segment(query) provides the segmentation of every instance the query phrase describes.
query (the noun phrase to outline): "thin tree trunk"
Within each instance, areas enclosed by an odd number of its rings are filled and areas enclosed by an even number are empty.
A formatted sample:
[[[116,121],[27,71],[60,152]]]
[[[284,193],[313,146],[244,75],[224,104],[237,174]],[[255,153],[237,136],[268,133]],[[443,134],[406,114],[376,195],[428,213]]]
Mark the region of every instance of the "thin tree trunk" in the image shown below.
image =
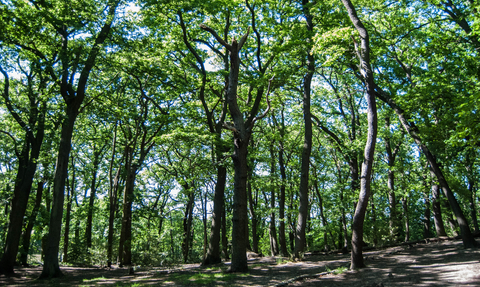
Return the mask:
[[[372,231],[373,243],[374,247],[377,247],[378,243],[378,230],[377,225],[376,210],[373,196],[373,192],[371,197],[371,201],[372,223]]]
[[[318,202],[320,210],[320,216],[322,221],[322,225],[324,230],[323,234],[324,240],[324,251],[328,253],[329,249],[327,238],[327,229],[328,224],[324,214],[323,199],[320,193],[318,186],[317,180],[315,180],[314,183],[314,188],[316,192],[318,198]]]
[[[126,266],[130,266],[132,264],[131,251],[132,237],[131,233],[132,213],[133,194],[134,190],[135,181],[138,168],[137,164],[132,164],[131,161],[132,159],[130,155],[130,162],[126,164],[127,172],[124,191],[123,211],[121,233],[119,247],[119,257],[120,267]]]
[[[447,236],[445,229],[441,211],[440,196],[439,186],[437,184],[433,184],[432,187],[432,199],[433,197],[432,207],[434,215],[434,221],[437,237],[443,236]],[[434,176],[434,174],[431,175]]]
[[[430,238],[431,236],[431,231],[430,216],[431,218],[430,205],[429,193],[426,189],[424,192],[424,204],[425,208],[424,213],[424,238]]]
[[[217,168],[217,179],[215,187],[214,198],[214,206],[212,216],[211,218],[212,222],[208,252],[202,264],[205,265],[220,263],[221,262],[220,249],[220,245],[221,237],[220,233],[222,225],[221,217],[223,212],[225,187],[226,183],[226,177],[227,171],[224,166],[219,165]],[[219,159],[218,155],[216,159]]]
[[[259,251],[258,248],[258,244],[257,225],[258,225],[256,212],[255,211],[256,205],[254,202],[252,194],[251,180],[250,179],[247,183],[247,187],[249,206],[249,211],[251,219],[252,237],[252,251],[256,253],[260,252]]]
[[[113,139],[112,146],[112,154],[110,159],[109,174],[109,189],[108,193],[109,205],[109,221],[108,228],[107,251],[107,266],[111,269],[113,258],[113,246],[114,228],[115,212],[117,208],[118,198],[117,199],[119,184],[121,167],[119,167],[114,178],[113,175],[113,168],[116,150],[117,130],[117,123],[115,123]]]
[[[306,226],[308,214],[308,207],[309,177],[310,159],[312,144],[312,120],[310,107],[311,93],[311,85],[315,69],[315,58],[308,50],[307,59],[307,71],[304,77],[303,90],[303,96],[302,100],[303,104],[304,128],[304,141],[301,160],[301,170],[299,190],[299,211],[297,221],[295,240],[295,248],[294,257],[299,260],[305,250],[306,242]],[[304,16],[306,20],[307,31],[311,34],[313,30],[313,17],[308,6],[310,4],[308,0],[303,0],[302,3]]]
[[[90,187],[90,195],[88,205],[87,214],[87,218],[85,234],[86,241],[87,253],[92,246],[92,231],[93,215],[94,203],[96,196],[96,186],[97,174],[100,162],[101,157],[102,149],[97,149],[94,142],[93,153],[93,160],[92,181]]]
[[[202,213],[203,219],[202,217],[203,223],[204,238],[203,253],[203,259],[205,259],[207,254],[208,243],[207,226],[207,193],[205,193],[203,198],[202,201]]]
[[[275,153],[273,147],[274,142],[272,142],[270,146],[270,170],[271,182],[270,180],[271,185],[270,206],[271,211],[270,212],[270,222],[269,226],[270,244],[271,255],[274,256],[278,255],[279,249],[277,238],[276,224],[275,207],[276,198],[275,191],[277,187],[275,183],[276,166],[275,165]]]
[[[193,211],[194,205],[195,195],[193,190],[189,190],[189,186],[188,185],[183,187],[188,194],[188,202],[185,211],[183,222],[183,232],[184,230],[183,237],[182,247],[183,259],[184,263],[187,263],[190,251],[190,244],[189,244],[192,236],[191,231],[193,216]]]
[[[410,239],[410,227],[409,222],[408,203],[408,197],[406,196],[405,195],[402,199],[403,213],[405,228],[405,240],[403,241],[408,242]]]
[[[279,165],[281,180],[280,186],[279,205],[279,232],[280,256],[288,256],[287,244],[285,234],[285,203],[286,179],[287,181],[286,175],[284,155],[284,147],[285,125],[284,121],[283,105],[282,108],[282,114],[281,112],[282,120],[280,130],[279,153]]]
[[[367,109],[368,126],[367,137],[364,153],[364,160],[362,164],[359,201],[358,201],[353,219],[352,228],[352,244],[351,269],[361,268],[365,267],[362,251],[363,249],[363,227],[366,209],[370,195],[371,174],[373,166],[374,153],[377,134],[377,113],[375,100],[374,81],[373,73],[370,64],[370,57],[369,36],[367,31],[358,17],[355,9],[350,0],[341,0],[348,12],[349,17],[359,34],[361,39],[360,48],[355,44],[360,63],[362,77],[363,77],[367,95],[366,94],[368,108]]]
[[[221,232],[221,237],[223,253],[224,257],[226,260],[230,259],[230,256],[228,250],[228,238],[226,223],[226,205],[225,201],[223,201],[222,206],[221,227],[222,225]]]
[[[64,253],[63,262],[69,262],[69,244],[70,224],[71,220],[72,200],[72,196],[75,190],[75,180],[76,182],[75,173],[76,169],[74,167],[74,157],[72,157],[72,179],[71,186],[68,181],[68,176],[67,179],[67,206],[65,222],[64,239],[64,245],[63,249]]]
[[[420,148],[425,156],[439,183],[441,188],[448,200],[451,208],[457,218],[457,222],[460,227],[461,235],[464,247],[467,248],[471,248],[477,246],[477,244],[462,210],[451,189],[446,179],[445,178],[441,167],[438,163],[435,157],[424,143],[418,134],[418,129],[413,122],[409,122],[405,116],[404,111],[392,100],[388,94],[383,91],[380,87],[376,86],[375,87],[378,92],[377,96],[394,110],[399,118],[402,125],[407,132],[413,139]]]
[[[387,152],[388,175],[387,188],[388,188],[389,206],[390,214],[389,219],[390,235],[394,242],[398,241],[399,231],[400,230],[396,208],[397,202],[395,192],[395,171],[394,173],[395,160],[401,145],[402,141],[397,144],[393,151],[391,142],[392,138],[389,135],[384,138],[386,152]],[[385,117],[385,128],[388,132],[390,129],[390,116]]]
[[[29,217],[27,226],[26,226],[25,230],[22,235],[21,246],[20,261],[23,266],[28,266],[28,257],[30,245],[31,235],[41,203],[45,183],[45,179],[41,180],[43,181],[38,182],[36,192],[36,197],[34,207]]]

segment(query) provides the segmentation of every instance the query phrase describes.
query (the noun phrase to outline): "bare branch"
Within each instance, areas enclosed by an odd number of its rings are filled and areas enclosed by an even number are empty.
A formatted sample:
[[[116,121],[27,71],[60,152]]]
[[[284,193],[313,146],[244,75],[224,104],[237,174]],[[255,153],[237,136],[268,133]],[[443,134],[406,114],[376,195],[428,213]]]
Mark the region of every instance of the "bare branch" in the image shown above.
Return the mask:
[[[263,113],[263,114],[258,117],[255,117],[252,122],[252,126],[258,120],[263,118],[267,115],[271,108],[271,104],[269,99],[269,95],[271,91],[271,84],[274,78],[274,76],[273,75],[271,79],[269,79],[269,83],[266,95],[267,107],[267,108]]]
[[[208,32],[214,36],[214,37],[219,43],[230,51],[231,51],[232,47],[232,46],[223,40],[216,32],[216,31],[204,24],[202,24],[201,23],[200,28]]]

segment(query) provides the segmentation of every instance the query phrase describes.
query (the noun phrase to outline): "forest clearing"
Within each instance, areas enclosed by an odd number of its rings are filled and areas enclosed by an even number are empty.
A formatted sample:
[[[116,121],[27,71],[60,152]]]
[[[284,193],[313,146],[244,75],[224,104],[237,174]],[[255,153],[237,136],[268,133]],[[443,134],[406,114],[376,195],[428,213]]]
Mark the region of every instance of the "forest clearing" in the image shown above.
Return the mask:
[[[11,278],[0,277],[0,285],[5,286],[233,286],[315,286],[336,287],[423,286],[480,286],[480,250],[465,250],[459,240],[444,241],[406,245],[365,252],[367,267],[356,271],[348,270],[350,255],[337,254],[321,255],[306,254],[302,261],[294,262],[282,257],[269,257],[249,259],[249,272],[244,274],[225,273],[229,263],[221,263],[208,267],[202,267],[197,264],[182,264],[165,268],[138,267],[133,275],[128,275],[128,268],[117,268],[109,269],[101,268],[61,267],[66,276],[49,281],[37,280],[42,267],[18,268],[16,276]]]
[[[179,0],[0,0],[0,273],[3,281],[30,284],[117,284],[232,285],[318,284],[317,280],[330,284],[417,284],[474,284],[473,269],[478,267],[480,196],[480,1],[451,0]],[[415,241],[431,243],[404,249]],[[319,255],[337,249],[342,255]],[[441,238],[456,238],[460,241],[442,242]],[[402,247],[389,253],[390,246]]]

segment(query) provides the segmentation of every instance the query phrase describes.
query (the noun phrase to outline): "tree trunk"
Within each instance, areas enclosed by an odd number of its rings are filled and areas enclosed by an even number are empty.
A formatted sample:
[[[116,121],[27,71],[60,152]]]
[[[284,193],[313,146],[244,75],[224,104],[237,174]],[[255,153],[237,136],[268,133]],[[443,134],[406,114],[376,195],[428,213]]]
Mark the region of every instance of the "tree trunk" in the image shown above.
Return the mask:
[[[271,255],[274,256],[278,255],[279,249],[277,238],[276,224],[275,207],[276,198],[275,191],[277,187],[275,183],[276,166],[275,165],[275,153],[273,149],[273,141],[269,147],[270,151],[270,178],[271,176],[270,185],[271,183],[270,207],[271,211],[269,228],[270,244]]]
[[[458,231],[457,230],[458,225],[456,223],[451,212],[450,212],[448,203],[444,201],[443,200],[444,210],[447,211],[446,214],[447,221],[453,234],[455,237],[459,235]]]
[[[392,150],[391,141],[392,139],[389,135],[384,138],[386,153],[387,151],[388,177],[387,183],[389,202],[389,206],[390,214],[389,218],[390,236],[394,242],[398,241],[399,232],[400,228],[397,215],[396,206],[397,202],[395,192],[395,171],[394,173],[395,160],[402,142],[400,141],[396,146],[394,150]],[[385,128],[388,132],[390,129],[390,116],[385,117]]]
[[[258,247],[258,243],[257,224],[258,226],[256,211],[255,213],[256,203],[254,203],[254,202],[252,194],[251,179],[247,182],[248,201],[249,203],[249,211],[251,219],[252,241],[252,251],[256,253],[259,253]]]
[[[113,168],[116,150],[117,132],[117,123],[115,123],[112,146],[112,155],[110,159],[109,174],[109,189],[108,193],[109,205],[108,204],[109,214],[108,232],[107,243],[107,266],[111,269],[113,258],[113,244],[114,228],[115,212],[117,208],[118,198],[118,192],[120,176],[121,166],[118,169],[114,178],[113,175]]]
[[[43,140],[43,124],[38,127],[37,137],[35,138],[31,135],[27,134],[25,143],[20,154],[17,173],[15,181],[15,186],[12,199],[7,234],[5,244],[4,252],[0,261],[0,274],[11,275],[15,273],[13,268],[15,264],[19,246],[24,218],[28,203],[29,195],[32,187],[33,181],[37,166],[37,160],[39,156],[40,150]]]
[[[132,212],[132,206],[134,195],[133,195],[136,176],[137,175],[138,165],[130,163],[126,165],[127,172],[124,191],[123,211],[121,233],[119,247],[119,261],[120,267],[132,265],[131,256],[131,244],[132,238],[131,234]],[[132,159],[130,155],[130,162]]]
[[[408,197],[406,196],[404,196],[402,200],[403,212],[403,214],[405,222],[405,238],[404,242],[406,242],[410,241],[410,232],[408,207]]]
[[[430,238],[431,236],[431,228],[430,219],[431,215],[430,208],[430,203],[429,194],[427,190],[425,190],[424,195],[424,204],[425,208],[424,213],[424,238]]]
[[[71,220],[72,198],[73,194],[75,191],[75,180],[76,182],[75,172],[76,170],[74,166],[74,159],[73,156],[71,161],[72,163],[71,168],[72,166],[72,179],[71,186],[68,181],[68,176],[67,179],[67,206],[65,222],[64,239],[64,245],[63,249],[64,253],[63,262],[69,262],[69,244],[70,224]]]
[[[360,36],[361,40],[361,44],[360,48],[355,44],[359,58],[361,73],[364,80],[367,96],[367,113],[368,123],[367,140],[364,152],[364,160],[362,164],[359,201],[358,201],[353,219],[352,228],[352,244],[351,269],[361,268],[365,267],[362,254],[363,246],[363,224],[370,194],[371,174],[372,172],[375,146],[377,134],[377,113],[375,100],[374,81],[373,73],[370,64],[370,57],[369,36],[367,31],[358,17],[355,9],[350,0],[341,0],[348,12],[350,19],[354,25]]]
[[[81,105],[85,97],[86,87],[90,73],[94,66],[98,54],[109,33],[119,1],[114,1],[108,8],[108,17],[97,36],[85,62],[77,82],[76,92],[70,85],[70,82],[68,70],[63,72],[60,87],[60,91],[66,104],[66,110],[65,117],[62,123],[61,135],[59,144],[53,188],[53,203],[50,218],[49,232],[47,240],[47,247],[43,269],[40,278],[45,278],[60,277],[62,273],[59,268],[58,259],[58,255],[63,212],[65,181],[67,175],[68,162],[75,122]],[[70,67],[68,52],[68,32],[64,30],[60,31],[62,42],[62,48],[60,57],[64,67]],[[64,25],[61,29],[65,29]]]
[[[228,240],[227,236],[228,236],[227,232],[226,221],[226,204],[224,200],[222,206],[221,226],[222,232],[221,237],[223,253],[224,257],[226,260],[230,259],[230,257],[228,249]]]
[[[461,235],[464,247],[467,248],[471,248],[477,246],[477,244],[462,210],[443,174],[443,172],[435,157],[424,143],[418,134],[418,129],[413,122],[408,122],[403,110],[391,99],[389,95],[382,90],[376,85],[377,92],[378,90],[377,96],[394,110],[399,118],[402,125],[409,135],[414,139],[415,143],[419,146],[426,158],[442,189],[450,204],[452,210],[457,218],[457,222],[460,227]]]
[[[310,158],[312,143],[312,120],[310,107],[311,91],[311,86],[313,75],[315,71],[315,60],[312,54],[308,50],[307,59],[307,72],[304,77],[303,90],[303,96],[302,100],[303,104],[303,112],[305,129],[304,134],[304,141],[301,162],[301,170],[299,190],[299,211],[297,221],[295,240],[295,249],[294,256],[297,260],[301,258],[301,254],[305,251],[306,239],[306,224],[308,213],[309,172],[310,164]],[[306,5],[310,2],[307,0],[303,0],[302,3],[304,16],[306,20],[307,31],[311,34],[313,30],[313,17],[310,12],[310,8]]]
[[[322,226],[324,230],[323,234],[324,240],[324,251],[328,253],[329,249],[327,238],[327,226],[328,224],[324,214],[323,199],[321,196],[318,186],[317,180],[315,180],[314,183],[314,187],[318,198],[318,202],[320,210],[320,215],[322,222]]]
[[[189,246],[190,248],[190,243],[192,235],[191,231],[193,216],[193,212],[195,196],[194,191],[189,189],[187,184],[184,188],[185,192],[188,193],[188,202],[185,211],[183,222],[183,236],[182,249],[183,261],[187,264],[190,251]]]
[[[34,207],[29,217],[27,226],[26,226],[25,230],[22,235],[21,246],[20,261],[23,266],[28,266],[28,258],[31,236],[31,235],[41,203],[42,199],[43,191],[45,183],[45,180],[41,180],[43,181],[38,182],[36,193],[36,197]]]
[[[432,187],[432,199],[433,197],[432,207],[434,215],[434,221],[437,237],[443,236],[447,236],[445,229],[443,220],[441,212],[440,195],[439,187],[437,184],[433,184]],[[434,176],[433,172],[431,176]]]
[[[237,102],[237,92],[240,63],[239,53],[247,38],[249,32],[242,36],[238,43],[234,38],[231,44],[226,43],[213,29],[202,24],[200,27],[212,34],[219,43],[229,50],[230,54],[230,68],[228,80],[228,86],[225,99],[228,105],[229,112],[235,126],[226,125],[224,126],[233,132],[233,136],[234,152],[232,157],[234,168],[233,207],[232,220],[232,256],[231,265],[229,269],[230,272],[246,272],[248,268],[246,256],[248,237],[244,236],[247,234],[247,184],[248,172],[247,159],[248,145],[254,124],[257,119],[256,115],[258,111],[261,98],[263,94],[263,88],[259,86],[253,107],[247,120],[245,121]]]
[[[378,243],[378,232],[377,225],[376,210],[373,196],[373,192],[371,197],[371,201],[372,225],[372,231],[373,243],[374,247],[377,247]]]
[[[100,162],[100,158],[102,150],[98,148],[97,150],[94,142],[93,153],[93,161],[92,180],[90,188],[90,194],[88,207],[87,212],[87,218],[85,234],[86,241],[87,253],[92,246],[92,229],[93,215],[94,203],[96,196],[96,185],[97,173],[99,166]]]
[[[202,215],[204,236],[203,255],[203,260],[206,258],[208,245],[207,225],[207,194],[206,191],[202,200]]]
[[[50,215],[49,231],[47,239],[47,244],[46,248],[44,265],[40,278],[47,278],[58,277],[63,275],[59,267],[58,259],[59,245],[61,234],[61,229],[63,214],[64,196],[65,182],[68,175],[67,171],[72,139],[74,128],[74,124],[77,117],[77,113],[78,107],[67,105],[67,115],[62,124],[61,137],[59,146],[53,185],[53,200],[52,209]]]
[[[286,180],[287,180],[286,176],[284,154],[284,143],[285,129],[283,107],[282,109],[282,120],[280,130],[279,153],[279,165],[281,180],[280,186],[279,205],[279,233],[280,255],[283,256],[288,256],[287,244],[285,234],[285,202]]]
[[[214,198],[214,206],[212,216],[211,218],[212,222],[208,252],[205,259],[202,264],[205,265],[220,263],[221,262],[220,249],[220,233],[222,225],[222,220],[221,219],[224,207],[224,198],[226,179],[227,169],[223,166],[219,165],[217,168],[217,179],[215,187]],[[219,159],[218,155],[216,159]]]
[[[27,83],[28,90],[27,95],[29,99],[28,116],[28,122],[23,120],[17,112],[10,99],[9,86],[9,74],[0,67],[0,72],[4,77],[4,90],[2,94],[3,102],[11,115],[25,132],[24,141],[20,153],[15,152],[18,157],[18,165],[10,212],[8,219],[7,235],[5,240],[4,251],[0,261],[0,274],[13,275],[21,236],[24,223],[24,219],[33,182],[39,156],[44,137],[46,105],[45,100],[40,100],[38,94],[33,91],[33,77],[31,72],[27,77]],[[40,78],[39,89],[40,94],[45,87],[45,80]],[[37,130],[35,136],[33,130]],[[9,212],[6,210],[5,215]]]

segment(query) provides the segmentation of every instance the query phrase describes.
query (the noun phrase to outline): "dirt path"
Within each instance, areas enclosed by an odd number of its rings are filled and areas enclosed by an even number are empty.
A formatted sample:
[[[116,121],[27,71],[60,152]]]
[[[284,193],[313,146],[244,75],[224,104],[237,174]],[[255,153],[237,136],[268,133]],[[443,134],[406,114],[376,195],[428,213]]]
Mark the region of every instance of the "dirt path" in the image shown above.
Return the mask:
[[[249,260],[250,273],[246,274],[227,274],[223,272],[228,268],[228,263],[207,268],[192,264],[178,266],[174,268],[141,268],[135,271],[135,275],[128,275],[127,269],[121,268],[108,269],[96,268],[62,267],[65,277],[46,281],[35,280],[41,272],[41,267],[23,268],[16,269],[16,277],[10,278],[0,277],[0,286],[230,286],[344,286],[348,287],[367,286],[480,286],[480,249],[472,250],[463,249],[461,241],[445,241],[427,244],[419,244],[412,247],[397,247],[363,253],[366,257],[367,268],[357,271],[345,271],[340,274],[334,274],[318,275],[349,264],[349,255],[318,255],[306,256],[302,262],[285,262],[281,259],[268,257]]]

